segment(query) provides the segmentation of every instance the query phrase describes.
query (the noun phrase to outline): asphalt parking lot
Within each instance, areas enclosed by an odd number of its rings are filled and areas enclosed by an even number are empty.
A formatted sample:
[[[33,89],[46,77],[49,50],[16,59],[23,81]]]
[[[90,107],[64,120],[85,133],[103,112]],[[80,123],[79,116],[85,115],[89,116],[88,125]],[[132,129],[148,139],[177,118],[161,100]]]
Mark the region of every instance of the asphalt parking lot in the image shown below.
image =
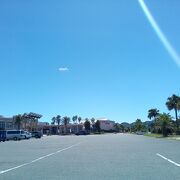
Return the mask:
[[[104,180],[117,179],[117,180],[122,179],[139,180],[143,179],[150,180],[172,180],[180,179],[180,153],[180,141],[159,139],[135,135],[121,134],[110,134],[108,135],[73,136],[48,136],[41,139],[34,139],[18,141],[11,141],[3,143],[0,143],[0,180],[60,180],[77,180],[82,179],[89,180],[100,179]]]

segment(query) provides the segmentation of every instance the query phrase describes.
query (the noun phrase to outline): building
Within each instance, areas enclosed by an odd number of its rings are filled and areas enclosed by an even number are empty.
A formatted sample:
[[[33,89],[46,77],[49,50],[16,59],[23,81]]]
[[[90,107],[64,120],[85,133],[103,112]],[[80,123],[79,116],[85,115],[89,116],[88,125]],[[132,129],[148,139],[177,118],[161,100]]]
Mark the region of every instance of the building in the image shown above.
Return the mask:
[[[6,117],[0,116],[0,130],[6,130],[15,129],[16,127],[16,125],[14,123],[13,117]]]
[[[15,118],[11,117],[5,117],[1,115],[0,116],[0,130],[7,130],[18,129],[18,125],[19,124],[15,123]],[[21,123],[20,126],[20,128],[26,130],[30,131],[38,129],[37,128],[38,121],[39,120],[35,119],[24,118]]]
[[[44,134],[49,134],[51,130],[50,125],[48,122],[38,122],[37,126],[37,130],[42,132]]]
[[[100,126],[101,130],[106,131],[114,131],[115,129],[114,124],[115,126],[115,121],[112,121],[105,118],[100,118],[96,119],[100,122]]]
[[[66,128],[63,124],[62,126],[62,124],[58,126],[59,125],[50,125],[49,123],[45,122],[39,122],[38,125],[37,130],[38,128],[38,130],[43,132],[43,134],[49,134],[53,135],[60,134],[73,134],[78,132],[82,130],[83,128],[83,124],[67,124]]]

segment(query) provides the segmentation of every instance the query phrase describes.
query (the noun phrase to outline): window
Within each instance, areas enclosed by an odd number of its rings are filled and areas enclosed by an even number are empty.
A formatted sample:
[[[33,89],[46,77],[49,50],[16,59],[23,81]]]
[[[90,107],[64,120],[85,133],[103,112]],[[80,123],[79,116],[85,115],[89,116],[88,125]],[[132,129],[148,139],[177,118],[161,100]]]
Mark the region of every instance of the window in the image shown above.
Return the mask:
[[[7,134],[20,134],[20,131],[7,131]]]
[[[4,130],[5,128],[5,122],[0,122],[0,130]]]
[[[6,125],[7,130],[8,129],[12,129],[13,127],[13,123],[11,122],[7,122]]]

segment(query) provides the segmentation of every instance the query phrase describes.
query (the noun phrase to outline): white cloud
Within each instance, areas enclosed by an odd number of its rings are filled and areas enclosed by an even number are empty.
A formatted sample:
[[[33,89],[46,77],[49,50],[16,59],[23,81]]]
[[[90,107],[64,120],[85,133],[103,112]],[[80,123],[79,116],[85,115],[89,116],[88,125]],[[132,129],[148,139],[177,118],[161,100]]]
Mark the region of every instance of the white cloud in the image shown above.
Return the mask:
[[[61,72],[69,71],[69,68],[65,67],[60,67],[59,70]]]

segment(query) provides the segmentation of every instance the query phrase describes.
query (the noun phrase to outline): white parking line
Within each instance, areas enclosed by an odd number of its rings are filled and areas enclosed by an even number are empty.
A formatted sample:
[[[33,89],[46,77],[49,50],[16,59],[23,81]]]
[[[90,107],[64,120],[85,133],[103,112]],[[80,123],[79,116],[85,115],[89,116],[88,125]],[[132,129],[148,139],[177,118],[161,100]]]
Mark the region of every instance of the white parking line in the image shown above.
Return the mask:
[[[3,174],[4,174],[10,171],[21,168],[22,167],[29,165],[41,160],[51,156],[67,150],[79,145],[80,144],[82,143],[77,143],[75,144],[63,149],[61,149],[53,153],[48,154],[46,155],[33,160],[31,162],[25,163],[21,165],[15,167],[0,171],[0,175]]]
[[[180,164],[177,163],[169,159],[158,153],[156,155],[164,159],[165,160],[166,160],[171,163],[179,167],[180,167]]]

